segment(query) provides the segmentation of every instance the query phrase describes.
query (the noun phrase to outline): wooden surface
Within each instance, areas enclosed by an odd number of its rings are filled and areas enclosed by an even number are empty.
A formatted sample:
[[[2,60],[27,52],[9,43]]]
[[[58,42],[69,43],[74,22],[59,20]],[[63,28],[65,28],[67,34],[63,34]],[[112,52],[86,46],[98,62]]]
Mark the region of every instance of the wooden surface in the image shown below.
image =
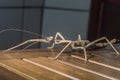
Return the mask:
[[[82,53],[82,52],[67,51],[62,54],[59,58],[58,60],[53,60],[52,58],[56,56],[58,54],[59,50],[38,49],[33,49],[35,50],[30,49],[32,50],[22,50],[24,51],[19,50],[7,52],[0,52],[0,80],[22,80],[74,80],[72,79],[81,80],[119,80],[120,78],[120,60],[119,62],[120,56],[115,55],[115,53],[110,49],[106,49],[94,51],[88,51],[87,54],[92,54],[92,56],[88,55],[90,57],[87,63],[84,60],[84,56]]]
[[[6,69],[2,67],[0,67],[0,80],[13,80],[17,78],[17,80],[27,80],[22,77]]]

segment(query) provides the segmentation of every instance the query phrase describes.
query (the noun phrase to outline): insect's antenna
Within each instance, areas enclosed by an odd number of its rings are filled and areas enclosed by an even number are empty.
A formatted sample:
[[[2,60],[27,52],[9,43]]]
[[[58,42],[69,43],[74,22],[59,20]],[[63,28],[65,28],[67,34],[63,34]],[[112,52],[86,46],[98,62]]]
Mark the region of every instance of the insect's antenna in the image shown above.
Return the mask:
[[[48,36],[38,34],[38,33],[33,32],[25,30],[17,29],[3,29],[5,30],[1,30],[0,33],[1,34],[7,31],[14,31],[23,32],[35,35],[37,36],[46,38]]]

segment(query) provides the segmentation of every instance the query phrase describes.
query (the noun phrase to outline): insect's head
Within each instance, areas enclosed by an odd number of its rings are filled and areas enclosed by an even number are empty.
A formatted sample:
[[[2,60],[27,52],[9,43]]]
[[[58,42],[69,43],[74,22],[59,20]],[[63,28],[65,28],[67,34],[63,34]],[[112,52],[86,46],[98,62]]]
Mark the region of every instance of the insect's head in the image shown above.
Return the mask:
[[[48,42],[49,40],[50,42],[53,41],[54,38],[55,37],[51,36],[46,38]]]

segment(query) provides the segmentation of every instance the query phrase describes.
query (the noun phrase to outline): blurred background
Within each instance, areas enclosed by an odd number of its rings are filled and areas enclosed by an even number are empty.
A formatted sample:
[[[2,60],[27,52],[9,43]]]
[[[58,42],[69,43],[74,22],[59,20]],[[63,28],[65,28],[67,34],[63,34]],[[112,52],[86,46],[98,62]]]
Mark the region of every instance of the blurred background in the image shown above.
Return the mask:
[[[0,0],[0,31],[6,29],[18,29],[31,31],[37,33],[41,35],[51,36],[52,35],[54,36],[56,32],[60,32],[66,38],[64,39],[76,40],[78,34],[81,34],[82,39],[86,39],[93,40],[103,36],[107,36],[110,39],[117,38],[118,40],[120,35],[119,28],[119,23],[120,15],[119,17],[120,9],[120,5],[119,7],[120,1],[118,0],[61,0],[63,1],[59,0]],[[34,38],[42,38],[39,36],[37,36],[30,34],[22,32],[12,31],[5,31],[7,32],[0,33],[0,49],[6,49],[10,47],[14,46],[26,40]],[[40,44],[38,44],[31,48],[41,47]],[[42,46],[44,46],[44,44],[41,45]]]
[[[81,34],[82,38],[85,39],[87,38],[88,24],[89,15],[90,5],[90,0],[50,0],[0,0],[0,30],[9,29],[13,28],[16,29],[26,30],[31,31],[37,33],[41,35],[51,36],[52,35],[54,36],[56,32],[59,32],[63,34],[66,39],[70,39],[72,40],[77,39],[77,35],[80,34]],[[40,38],[40,37],[22,32],[12,31],[7,31],[0,34],[0,49],[6,49],[15,45],[23,41],[34,38]]]

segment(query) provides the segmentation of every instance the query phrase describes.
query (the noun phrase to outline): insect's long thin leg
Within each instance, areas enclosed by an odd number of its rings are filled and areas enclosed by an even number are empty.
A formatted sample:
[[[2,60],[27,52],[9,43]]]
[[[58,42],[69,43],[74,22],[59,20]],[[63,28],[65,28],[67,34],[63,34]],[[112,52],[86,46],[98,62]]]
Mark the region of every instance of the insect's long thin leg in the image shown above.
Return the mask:
[[[21,46],[30,42],[29,40],[26,41],[21,43],[17,45],[6,50],[3,51],[9,51]]]
[[[70,40],[69,42],[58,54],[54,59],[56,59],[62,54],[64,50],[70,46],[71,42]]]
[[[120,55],[120,54],[112,44],[107,38],[105,38],[108,43],[113,49],[116,53],[116,54]]]
[[[117,54],[119,55],[120,54],[112,44],[106,37],[101,37],[103,38],[100,38],[96,40],[93,41],[85,46],[85,48],[86,48],[96,43],[97,42],[104,40],[108,41],[107,42],[112,48],[116,53]]]

